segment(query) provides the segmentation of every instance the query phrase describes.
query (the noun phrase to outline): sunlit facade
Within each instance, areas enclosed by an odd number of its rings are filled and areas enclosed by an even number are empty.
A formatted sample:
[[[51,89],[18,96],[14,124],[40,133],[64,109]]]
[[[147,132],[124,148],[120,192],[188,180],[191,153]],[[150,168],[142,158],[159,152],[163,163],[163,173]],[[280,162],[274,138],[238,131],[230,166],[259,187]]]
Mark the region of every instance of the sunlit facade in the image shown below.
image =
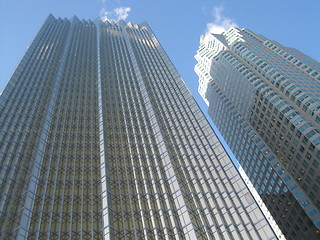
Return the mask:
[[[201,37],[199,50],[195,56],[198,62],[195,66],[195,70],[199,77],[199,92],[207,104],[209,114],[234,154],[240,163],[244,171],[263,200],[284,234],[289,239],[319,239],[320,219],[320,124],[320,64],[314,60],[295,49],[284,46],[246,29],[232,28],[221,34],[210,34]]]
[[[278,239],[266,219],[187,88],[146,22],[139,25],[122,22],[80,21],[76,16],[71,19],[57,19],[49,15],[10,79],[0,97],[0,239],[7,239]]]

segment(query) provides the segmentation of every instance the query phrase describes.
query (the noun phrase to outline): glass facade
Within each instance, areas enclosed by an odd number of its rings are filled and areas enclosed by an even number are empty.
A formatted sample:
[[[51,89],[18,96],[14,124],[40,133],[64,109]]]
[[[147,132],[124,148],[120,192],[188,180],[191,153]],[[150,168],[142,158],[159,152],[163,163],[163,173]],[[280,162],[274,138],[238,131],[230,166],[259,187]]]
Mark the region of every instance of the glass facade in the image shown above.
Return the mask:
[[[254,33],[247,29],[232,28],[221,34],[210,34],[201,38],[200,47],[196,55],[197,63],[195,70],[199,77],[199,91],[209,107],[209,114],[240,163],[243,169],[262,198],[287,239],[318,239],[320,226],[320,194],[318,190],[320,182],[320,170],[319,166],[320,156],[320,102],[319,93],[320,87],[318,71],[320,64],[295,49],[286,47],[276,42]]]
[[[80,21],[76,16],[71,19],[57,19],[50,15],[45,22],[0,96],[0,239],[277,239],[277,237],[187,88],[146,22],[139,25],[122,22]]]

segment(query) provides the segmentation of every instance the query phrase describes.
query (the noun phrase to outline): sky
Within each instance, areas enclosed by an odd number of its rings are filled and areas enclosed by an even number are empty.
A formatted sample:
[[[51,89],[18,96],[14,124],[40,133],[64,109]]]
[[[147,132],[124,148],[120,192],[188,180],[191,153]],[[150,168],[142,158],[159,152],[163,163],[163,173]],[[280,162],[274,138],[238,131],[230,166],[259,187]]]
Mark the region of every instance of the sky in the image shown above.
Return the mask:
[[[252,0],[154,0],[0,0],[0,92],[8,80],[49,13],[53,14],[57,18],[70,18],[74,15],[81,19],[94,19],[98,18],[116,20],[123,19],[128,22],[139,23],[147,21],[171,60],[186,83],[204,113],[208,112],[207,108],[197,91],[198,78],[193,69],[196,63],[194,56],[198,48],[200,35],[213,31],[218,33],[231,26],[236,26],[240,28],[247,28],[266,37],[289,47],[294,47],[320,62],[320,49],[319,45],[320,33],[320,0],[270,0],[266,1]]]

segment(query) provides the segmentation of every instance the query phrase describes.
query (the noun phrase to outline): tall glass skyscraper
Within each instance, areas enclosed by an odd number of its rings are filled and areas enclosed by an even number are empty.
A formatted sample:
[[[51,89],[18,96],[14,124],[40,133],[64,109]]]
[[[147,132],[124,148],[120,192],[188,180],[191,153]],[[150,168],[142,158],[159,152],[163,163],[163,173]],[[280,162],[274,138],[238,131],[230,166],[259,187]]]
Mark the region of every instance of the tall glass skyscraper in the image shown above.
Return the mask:
[[[254,239],[277,239],[282,233],[274,231],[266,219],[187,88],[162,48],[156,37],[146,23],[140,25],[122,22],[80,21],[76,16],[71,19],[57,19],[49,15],[7,84],[0,97],[0,239],[7,239]]]
[[[320,227],[320,135],[320,64],[314,60],[295,49],[287,47],[254,33],[247,29],[232,28],[221,34],[210,34],[201,37],[199,50],[195,56],[198,62],[195,66],[195,70],[199,77],[199,91],[209,107],[209,114],[240,163],[244,171],[265,203],[284,234],[289,239],[320,239],[319,231]]]

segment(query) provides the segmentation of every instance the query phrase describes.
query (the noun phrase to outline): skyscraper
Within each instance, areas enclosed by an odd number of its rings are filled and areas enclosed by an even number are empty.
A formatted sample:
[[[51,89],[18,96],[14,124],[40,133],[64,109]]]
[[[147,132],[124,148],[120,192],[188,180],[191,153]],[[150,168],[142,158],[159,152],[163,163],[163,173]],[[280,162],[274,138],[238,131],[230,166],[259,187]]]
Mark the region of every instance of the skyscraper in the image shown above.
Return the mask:
[[[209,114],[235,155],[254,186],[266,204],[269,210],[288,239],[319,239],[320,217],[320,130],[320,64],[314,60],[295,49],[287,47],[254,33],[247,29],[232,28],[221,34],[210,34],[201,37],[199,50],[195,56],[198,62],[195,66],[195,70],[199,77],[199,92],[209,107]]]
[[[275,233],[264,216],[196,103],[151,30],[146,23],[140,25],[122,22],[80,21],[76,16],[71,19],[57,19],[49,15],[10,79],[0,97],[0,239],[206,239],[276,239],[282,233]]]

